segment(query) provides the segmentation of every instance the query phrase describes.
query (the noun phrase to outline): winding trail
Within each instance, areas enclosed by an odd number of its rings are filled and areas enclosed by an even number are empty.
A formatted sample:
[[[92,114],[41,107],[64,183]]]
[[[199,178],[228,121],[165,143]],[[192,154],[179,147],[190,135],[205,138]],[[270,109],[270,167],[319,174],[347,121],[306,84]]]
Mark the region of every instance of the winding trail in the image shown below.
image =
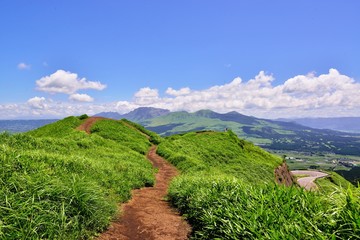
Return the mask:
[[[159,170],[156,176],[156,182],[154,187],[143,188],[132,191],[132,198],[129,202],[122,205],[122,215],[119,220],[113,223],[108,230],[97,239],[102,240],[146,240],[183,240],[188,239],[191,229],[190,227],[174,209],[169,206],[169,203],[164,200],[171,179],[178,174],[176,168],[156,154],[156,146],[153,146],[147,154],[148,159],[153,163],[154,167],[158,168]]]
[[[120,206],[122,215],[116,221],[112,223],[110,227],[98,237],[98,240],[186,240],[191,232],[191,227],[179,214],[175,209],[170,206],[168,202],[163,199],[166,197],[170,181],[179,173],[176,168],[156,153],[157,146],[152,146],[147,154],[147,158],[159,172],[156,175],[156,181],[154,187],[150,187],[138,189],[132,191],[132,199],[128,202]],[[83,122],[76,130],[84,131],[89,134],[92,126],[96,121],[107,118],[99,117],[90,117]],[[129,127],[136,129],[128,124],[125,124]]]
[[[321,172],[317,171],[303,170],[295,170],[290,172],[294,175],[307,175],[309,176],[299,178],[297,179],[297,183],[302,187],[303,187],[307,190],[313,190],[317,189],[317,186],[314,181],[318,178],[321,178],[327,176],[328,174]]]
[[[81,125],[76,128],[76,129],[80,131],[84,131],[88,134],[89,134],[92,132],[90,131],[92,126],[95,122],[99,120],[105,119],[107,118],[101,117],[90,117],[86,119]]]

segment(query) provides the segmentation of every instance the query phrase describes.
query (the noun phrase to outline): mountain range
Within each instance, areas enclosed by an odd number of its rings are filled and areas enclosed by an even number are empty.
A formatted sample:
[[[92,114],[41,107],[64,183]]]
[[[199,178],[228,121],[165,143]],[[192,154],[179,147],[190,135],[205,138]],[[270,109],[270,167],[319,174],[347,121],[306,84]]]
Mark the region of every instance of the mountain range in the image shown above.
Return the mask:
[[[306,152],[327,152],[341,154],[360,155],[360,134],[336,131],[325,129],[318,129],[305,126],[293,121],[285,121],[262,119],[244,115],[237,112],[219,113],[209,110],[201,110],[193,113],[189,113],[184,111],[176,112],[171,112],[165,109],[153,108],[139,108],[131,112],[123,115],[114,115],[117,119],[124,118],[138,123],[150,130],[164,136],[175,134],[179,134],[191,131],[200,131],[207,130],[222,131],[231,130],[236,133],[239,137],[250,141],[263,147],[275,150],[292,150]],[[110,116],[105,113],[101,113],[97,116]]]
[[[355,132],[360,133],[360,117],[336,117],[332,118],[307,118],[285,119],[277,119],[280,121],[290,121],[295,122],[299,124],[313,128],[323,129],[327,129],[339,131],[350,132]]]
[[[170,112],[169,110],[157,108],[147,107],[140,107],[128,113],[122,115],[116,112],[102,112],[95,115],[93,116],[98,116],[115,119],[120,119],[124,118],[135,122],[140,122],[149,119],[169,114]]]

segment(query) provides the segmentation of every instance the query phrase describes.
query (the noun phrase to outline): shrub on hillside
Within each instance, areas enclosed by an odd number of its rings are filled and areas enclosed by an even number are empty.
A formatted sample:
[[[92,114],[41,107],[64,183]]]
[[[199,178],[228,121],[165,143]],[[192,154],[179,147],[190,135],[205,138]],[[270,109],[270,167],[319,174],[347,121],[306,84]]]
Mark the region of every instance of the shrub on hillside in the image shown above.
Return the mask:
[[[78,117],[79,120],[84,120],[90,117],[86,114],[84,114]]]

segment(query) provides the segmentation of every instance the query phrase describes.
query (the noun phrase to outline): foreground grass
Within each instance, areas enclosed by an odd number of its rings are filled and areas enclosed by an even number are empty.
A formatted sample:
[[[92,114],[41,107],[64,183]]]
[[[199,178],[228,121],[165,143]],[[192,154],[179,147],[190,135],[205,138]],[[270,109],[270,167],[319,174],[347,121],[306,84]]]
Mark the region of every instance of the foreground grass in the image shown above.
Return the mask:
[[[181,170],[182,174],[172,182],[169,191],[169,199],[185,216],[193,227],[192,239],[199,239],[337,239],[358,239],[360,235],[360,195],[358,189],[354,188],[349,189],[337,187],[330,192],[308,192],[296,187],[287,188],[274,184],[273,177],[273,170],[281,161],[249,143],[235,139],[232,133],[217,133],[210,132],[198,134],[194,133],[166,138],[159,146],[158,151]]]
[[[154,183],[154,171],[151,165],[145,158],[144,154],[150,144],[146,137],[134,130],[125,129],[121,122],[113,121],[106,121],[95,126],[95,133],[90,135],[74,130],[83,121],[74,117],[70,117],[40,129],[24,134],[13,135],[5,134],[0,134],[0,159],[1,163],[0,176],[0,239],[86,239],[107,227],[111,219],[116,213],[116,203],[128,200],[130,196],[130,190]],[[126,131],[128,138],[137,140],[133,142],[119,136],[109,137],[108,132]]]

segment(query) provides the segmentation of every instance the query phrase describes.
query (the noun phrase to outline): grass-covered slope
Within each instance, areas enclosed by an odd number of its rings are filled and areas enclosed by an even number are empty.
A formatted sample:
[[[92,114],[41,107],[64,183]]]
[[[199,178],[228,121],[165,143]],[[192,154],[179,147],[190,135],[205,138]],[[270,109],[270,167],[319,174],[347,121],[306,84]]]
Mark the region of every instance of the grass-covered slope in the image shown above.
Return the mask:
[[[202,172],[206,173],[210,172],[218,174],[223,174],[227,176],[233,176],[248,182],[255,184],[274,182],[274,169],[282,163],[281,159],[265,151],[249,142],[239,139],[232,131],[224,132],[218,132],[206,131],[197,133],[193,132],[182,135],[176,135],[166,138],[166,141],[159,145],[158,153],[166,158],[184,172]]]
[[[154,170],[144,155],[150,145],[149,139],[134,128],[130,128],[122,121],[102,120],[98,121],[93,127],[90,135],[74,129],[84,121],[73,116],[25,134],[12,135],[6,134],[0,134],[0,239],[79,239],[88,238],[107,226],[110,220],[116,214],[116,202],[129,200],[131,189],[154,184]]]
[[[69,136],[75,132],[75,128],[79,126],[85,119],[81,119],[80,117],[75,117],[71,116],[66,118],[65,118],[56,122],[46,125],[34,130],[27,132],[26,135],[30,135],[36,137],[55,137],[57,138]]]
[[[281,163],[280,159],[271,155],[250,143],[240,140],[231,132],[222,133],[208,132],[171,136],[164,139],[158,148],[158,153],[164,156],[181,170],[182,174],[172,181],[169,192],[169,199],[185,216],[193,228],[192,239],[329,239],[333,238],[346,239],[357,239],[360,235],[360,205],[358,189],[353,188],[346,190],[339,188],[331,194],[319,192],[307,192],[294,186],[289,188],[276,185],[274,181],[274,168]]]

